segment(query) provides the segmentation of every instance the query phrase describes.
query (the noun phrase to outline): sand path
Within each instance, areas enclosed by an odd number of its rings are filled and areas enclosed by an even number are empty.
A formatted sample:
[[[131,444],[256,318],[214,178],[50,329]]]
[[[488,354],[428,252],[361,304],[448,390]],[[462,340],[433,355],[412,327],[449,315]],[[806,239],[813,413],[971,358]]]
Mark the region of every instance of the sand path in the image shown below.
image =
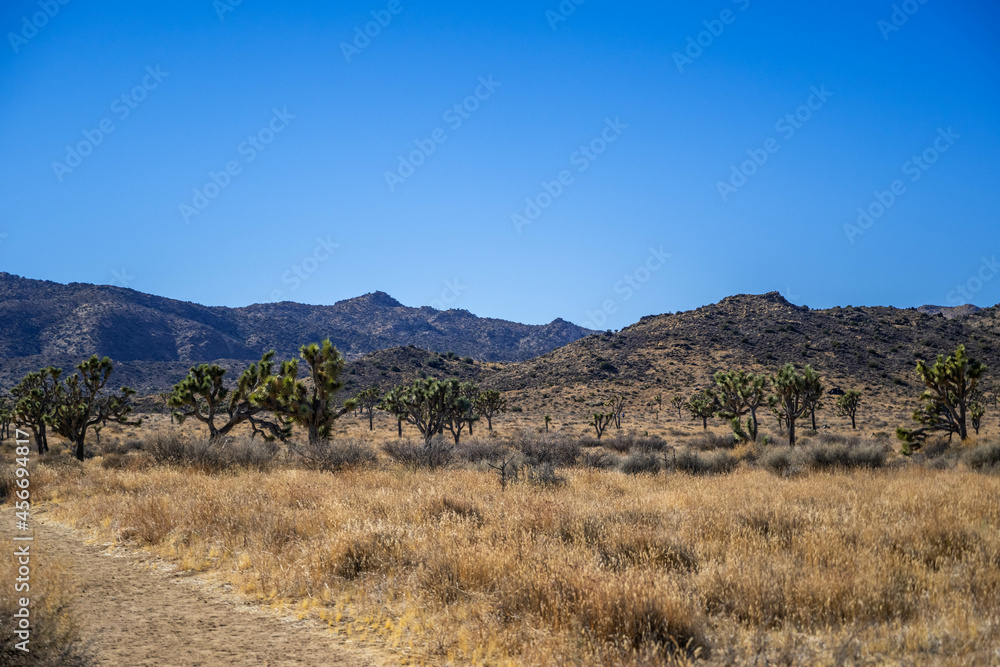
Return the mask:
[[[182,572],[154,557],[88,541],[88,534],[56,523],[37,510],[33,517],[35,543],[44,557],[57,559],[70,567],[81,588],[73,604],[72,613],[91,643],[99,665],[117,666],[318,665],[335,667],[383,665],[391,662],[371,651],[348,645],[318,622],[288,618],[249,602],[190,573]]]

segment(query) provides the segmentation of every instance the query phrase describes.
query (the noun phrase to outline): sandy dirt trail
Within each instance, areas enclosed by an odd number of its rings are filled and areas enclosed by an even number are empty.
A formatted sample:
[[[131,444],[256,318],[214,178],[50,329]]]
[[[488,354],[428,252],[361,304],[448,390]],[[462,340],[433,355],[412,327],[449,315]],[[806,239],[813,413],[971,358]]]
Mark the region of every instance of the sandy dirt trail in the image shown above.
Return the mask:
[[[109,552],[107,545],[86,542],[89,535],[47,519],[43,511],[33,514],[36,543],[48,558],[57,559],[68,565],[81,586],[72,610],[84,636],[90,640],[99,665],[117,666],[314,665],[337,667],[392,664],[387,657],[347,645],[317,622],[282,617],[168,565],[155,558],[121,550]]]

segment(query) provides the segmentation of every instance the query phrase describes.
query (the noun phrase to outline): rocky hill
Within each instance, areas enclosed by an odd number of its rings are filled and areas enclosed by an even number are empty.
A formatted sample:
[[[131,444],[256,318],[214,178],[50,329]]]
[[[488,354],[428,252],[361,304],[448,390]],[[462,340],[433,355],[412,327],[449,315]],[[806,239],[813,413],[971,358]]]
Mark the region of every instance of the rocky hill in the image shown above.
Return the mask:
[[[326,306],[281,303],[235,308],[205,307],[112,287],[41,282],[0,274],[0,363],[0,386],[9,386],[26,373],[49,363],[68,369],[93,352],[116,359],[115,385],[127,384],[146,394],[161,391],[179,380],[194,362],[212,361],[231,369],[234,375],[267,349],[276,349],[280,357],[292,358],[301,343],[329,337],[350,359],[345,375],[346,391],[353,393],[373,383],[385,388],[420,377],[457,377],[508,392],[511,402],[527,410],[561,411],[581,420],[611,392],[625,393],[633,406],[648,410],[655,394],[687,396],[710,383],[713,372],[733,367],[771,373],[786,362],[814,366],[823,376],[828,389],[859,388],[892,419],[906,418],[920,392],[914,372],[916,359],[931,359],[965,342],[972,355],[987,362],[995,378],[1000,370],[1000,306],[980,310],[975,307],[902,309],[887,307],[848,307],[817,310],[792,305],[778,293],[734,296],[692,311],[646,317],[619,332],[593,333],[562,320],[540,327],[475,317],[468,312],[406,307],[380,292]]]
[[[428,307],[408,308],[381,291],[326,306],[315,306],[292,303],[258,304],[241,308],[210,307],[146,294],[117,287],[73,283],[66,285],[0,273],[0,382],[7,387],[27,372],[52,363],[67,368],[93,354],[106,355],[119,362],[116,382],[127,382],[144,391],[175,383],[193,363],[211,361],[233,366],[259,357],[263,352],[274,348],[282,359],[296,356],[299,345],[329,337],[348,359],[358,359],[371,352],[408,345],[488,362],[526,360],[588,335],[589,331],[561,319],[539,326],[478,317],[464,310],[439,311]]]
[[[715,371],[735,367],[770,373],[785,363],[810,364],[823,374],[827,388],[858,388],[887,408],[903,412],[911,410],[919,393],[914,372],[916,359],[934,359],[939,353],[949,353],[960,343],[966,343],[972,355],[988,363],[994,378],[1000,370],[1000,307],[974,311],[949,318],[943,311],[932,315],[920,310],[883,307],[849,307],[818,310],[795,306],[775,292],[763,295],[738,295],[692,311],[647,317],[620,332],[594,334],[532,360],[508,366],[490,375],[488,384],[523,397],[525,407],[534,408],[539,396],[551,394],[553,402],[591,398],[594,405],[610,391],[622,392],[647,407],[659,391],[666,397],[689,394],[709,384]]]

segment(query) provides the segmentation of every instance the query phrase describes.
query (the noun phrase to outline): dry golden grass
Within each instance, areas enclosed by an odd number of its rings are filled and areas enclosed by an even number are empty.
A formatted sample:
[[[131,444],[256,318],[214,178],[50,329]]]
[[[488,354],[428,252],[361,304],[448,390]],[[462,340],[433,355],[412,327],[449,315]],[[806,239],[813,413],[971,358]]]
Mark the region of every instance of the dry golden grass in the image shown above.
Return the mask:
[[[64,665],[68,667],[85,667],[93,663],[86,639],[82,637],[78,625],[78,619],[69,609],[79,584],[69,573],[67,564],[51,557],[42,544],[32,542],[30,546],[30,574],[27,582],[28,590],[14,590],[19,576],[17,559],[8,555],[0,560],[0,616],[3,620],[0,630],[0,664],[11,667],[34,665]],[[29,599],[30,634],[26,653],[15,646],[24,639],[15,635],[18,621],[13,615],[21,610],[20,601],[23,597]],[[12,535],[7,529],[0,531],[8,545],[23,546],[24,542],[11,542]]]
[[[556,488],[517,484],[502,493],[494,475],[478,470],[411,471],[391,465],[333,475],[292,469],[215,475],[177,468],[107,469],[90,460],[82,473],[71,468],[43,468],[39,482],[54,504],[53,515],[118,541],[136,543],[193,570],[214,574],[253,598],[326,619],[334,631],[395,648],[404,662],[496,665],[643,664],[706,658],[713,663],[745,664],[757,660],[790,663],[886,662],[992,664],[1000,657],[1000,477],[961,470],[936,471],[913,465],[882,472],[816,473],[786,478],[747,468],[725,476],[639,475],[579,470],[562,471],[568,483]]]

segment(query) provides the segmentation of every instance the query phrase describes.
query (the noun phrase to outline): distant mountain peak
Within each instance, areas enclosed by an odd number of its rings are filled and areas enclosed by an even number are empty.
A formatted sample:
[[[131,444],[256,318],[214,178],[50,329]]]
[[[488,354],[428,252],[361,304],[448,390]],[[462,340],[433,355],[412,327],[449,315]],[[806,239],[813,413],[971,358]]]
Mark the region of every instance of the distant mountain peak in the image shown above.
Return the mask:
[[[758,308],[772,306],[780,306],[792,308],[799,308],[791,303],[777,291],[773,291],[763,294],[740,294],[727,297],[718,302],[717,306],[722,307],[737,308],[751,310]]]
[[[404,307],[403,304],[384,291],[374,291],[346,301],[350,302],[366,303],[374,306],[388,308]]]

